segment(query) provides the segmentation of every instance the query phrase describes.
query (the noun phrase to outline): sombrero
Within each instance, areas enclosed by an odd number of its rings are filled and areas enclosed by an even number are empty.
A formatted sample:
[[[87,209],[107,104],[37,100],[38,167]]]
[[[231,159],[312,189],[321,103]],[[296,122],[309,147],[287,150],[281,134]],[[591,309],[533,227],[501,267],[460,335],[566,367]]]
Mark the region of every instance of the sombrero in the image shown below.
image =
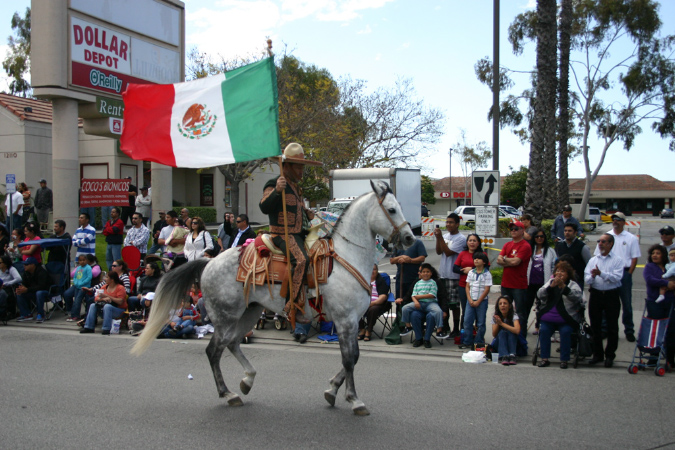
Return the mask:
[[[297,143],[291,143],[284,149],[282,157],[284,163],[290,163],[301,164],[306,165],[319,166],[323,165],[323,163],[316,161],[305,159],[304,151],[301,145]]]

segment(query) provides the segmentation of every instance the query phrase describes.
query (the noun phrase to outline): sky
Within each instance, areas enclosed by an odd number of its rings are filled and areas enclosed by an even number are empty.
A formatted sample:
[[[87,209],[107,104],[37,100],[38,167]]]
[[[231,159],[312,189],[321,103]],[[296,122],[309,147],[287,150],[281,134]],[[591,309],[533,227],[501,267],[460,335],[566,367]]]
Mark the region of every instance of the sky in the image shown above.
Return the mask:
[[[491,91],[476,80],[474,65],[480,58],[492,55],[493,0],[184,0],[186,11],[186,47],[228,59],[259,52],[265,45],[267,37],[271,38],[276,52],[286,51],[306,63],[327,69],[336,79],[343,77],[365,80],[369,90],[392,87],[398,77],[412,79],[417,95],[428,106],[442,110],[446,114],[445,134],[435,149],[416,162],[424,174],[437,178],[463,175],[456,159],[450,163],[448,152],[460,139],[460,130],[465,130],[468,144],[485,141],[492,146],[492,125],[486,118],[492,99]],[[675,153],[668,151],[668,142],[653,134],[648,123],[642,123],[643,132],[628,153],[619,142],[612,145],[600,174],[649,174],[663,181],[675,181]],[[535,0],[502,0],[500,15],[501,66],[528,72],[535,64],[534,43],[529,44],[522,56],[513,55],[507,36],[508,26],[518,14],[535,7]],[[529,147],[522,144],[509,128],[500,130],[500,154],[499,167],[502,175],[529,163]],[[11,33],[10,20],[15,11],[24,12],[30,0],[16,0],[0,4],[0,42],[4,44]],[[660,16],[664,23],[661,34],[675,34],[675,1],[661,1]],[[579,157],[569,163],[570,178],[584,177],[583,160]],[[518,93],[529,86],[529,74],[515,75],[516,87],[509,92]],[[599,159],[600,141],[591,143],[590,159],[593,170]],[[7,81],[0,78],[0,91],[7,90]],[[8,46],[0,44],[0,55],[5,55]],[[626,48],[614,50],[618,56]]]

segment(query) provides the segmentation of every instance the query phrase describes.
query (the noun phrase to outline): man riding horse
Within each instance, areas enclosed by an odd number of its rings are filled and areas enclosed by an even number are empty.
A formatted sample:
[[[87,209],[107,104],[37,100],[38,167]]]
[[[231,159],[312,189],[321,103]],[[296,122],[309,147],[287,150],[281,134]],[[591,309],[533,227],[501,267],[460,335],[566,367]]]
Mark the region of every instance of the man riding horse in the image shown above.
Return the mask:
[[[289,255],[292,268],[292,273],[288,299],[295,301],[301,311],[304,307],[304,295],[300,295],[302,282],[307,270],[307,252],[305,248],[305,239],[309,225],[309,221],[314,218],[314,213],[305,206],[300,188],[298,184],[302,178],[305,165],[319,166],[323,163],[306,159],[301,144],[291,143],[283,151],[283,170],[280,176],[267,182],[264,187],[263,195],[260,204],[261,211],[269,216],[270,230],[273,243],[285,254]],[[298,321],[308,320],[305,316],[303,320],[298,317]],[[287,226],[287,236],[283,226]],[[284,218],[284,201],[286,209]]]

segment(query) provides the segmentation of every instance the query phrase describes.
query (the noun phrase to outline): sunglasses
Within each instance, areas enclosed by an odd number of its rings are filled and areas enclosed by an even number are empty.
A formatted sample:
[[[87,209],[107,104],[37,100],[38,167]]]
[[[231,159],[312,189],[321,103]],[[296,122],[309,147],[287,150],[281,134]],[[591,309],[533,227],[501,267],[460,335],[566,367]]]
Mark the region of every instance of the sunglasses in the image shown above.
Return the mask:
[[[240,223],[244,221],[241,220],[236,220],[236,223]]]
[[[601,243],[607,243],[610,241],[608,240],[599,240],[596,242]]]
[[[112,264],[111,267],[118,267],[120,266],[116,264]]]
[[[536,236],[534,237],[536,238],[545,238],[545,235],[538,235]]]
[[[511,227],[510,230],[513,231],[518,231],[522,229],[519,227]]]

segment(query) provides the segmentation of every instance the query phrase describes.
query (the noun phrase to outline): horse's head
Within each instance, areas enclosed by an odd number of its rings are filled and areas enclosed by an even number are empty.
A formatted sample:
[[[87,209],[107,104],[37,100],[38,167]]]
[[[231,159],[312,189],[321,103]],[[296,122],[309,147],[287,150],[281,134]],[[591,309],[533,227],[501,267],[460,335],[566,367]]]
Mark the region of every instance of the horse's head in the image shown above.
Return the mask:
[[[409,224],[404,217],[401,207],[388,184],[382,181],[372,181],[371,179],[370,183],[379,205],[375,210],[380,213],[372,224],[373,230],[398,248],[404,249],[409,247],[416,241]]]

